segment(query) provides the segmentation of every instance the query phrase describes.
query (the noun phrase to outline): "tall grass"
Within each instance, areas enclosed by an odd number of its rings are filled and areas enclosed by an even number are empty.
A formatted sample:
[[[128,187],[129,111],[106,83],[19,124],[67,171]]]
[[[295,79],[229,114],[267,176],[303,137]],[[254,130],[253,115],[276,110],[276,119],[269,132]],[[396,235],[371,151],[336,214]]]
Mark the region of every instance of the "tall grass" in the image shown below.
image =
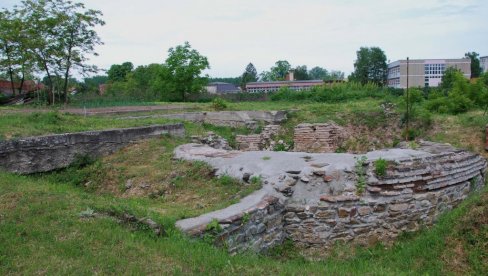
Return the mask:
[[[384,88],[372,83],[370,83],[363,85],[359,83],[350,82],[344,83],[330,85],[326,85],[314,87],[309,90],[301,91],[294,91],[286,87],[282,88],[270,97],[272,101],[294,101],[317,102],[342,102],[367,98],[372,98],[376,99],[383,98],[390,96],[399,96],[403,94],[403,90]]]

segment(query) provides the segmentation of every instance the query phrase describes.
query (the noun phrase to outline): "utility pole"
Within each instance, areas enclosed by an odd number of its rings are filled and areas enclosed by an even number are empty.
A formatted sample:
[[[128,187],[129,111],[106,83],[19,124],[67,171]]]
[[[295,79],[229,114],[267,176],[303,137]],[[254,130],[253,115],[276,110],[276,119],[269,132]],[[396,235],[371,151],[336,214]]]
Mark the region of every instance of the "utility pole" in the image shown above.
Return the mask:
[[[409,137],[409,132],[410,114],[410,109],[409,90],[409,57],[407,57],[407,73],[406,92],[406,103],[407,107],[406,116],[406,141],[408,141]]]

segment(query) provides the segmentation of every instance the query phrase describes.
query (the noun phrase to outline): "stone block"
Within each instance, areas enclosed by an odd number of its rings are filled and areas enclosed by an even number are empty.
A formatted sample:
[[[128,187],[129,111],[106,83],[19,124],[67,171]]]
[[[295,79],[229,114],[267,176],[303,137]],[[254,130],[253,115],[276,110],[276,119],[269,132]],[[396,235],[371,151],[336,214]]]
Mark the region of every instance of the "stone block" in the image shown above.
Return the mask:
[[[372,209],[369,207],[360,207],[359,209],[358,207],[358,212],[360,216],[364,216],[368,215],[372,213]]]

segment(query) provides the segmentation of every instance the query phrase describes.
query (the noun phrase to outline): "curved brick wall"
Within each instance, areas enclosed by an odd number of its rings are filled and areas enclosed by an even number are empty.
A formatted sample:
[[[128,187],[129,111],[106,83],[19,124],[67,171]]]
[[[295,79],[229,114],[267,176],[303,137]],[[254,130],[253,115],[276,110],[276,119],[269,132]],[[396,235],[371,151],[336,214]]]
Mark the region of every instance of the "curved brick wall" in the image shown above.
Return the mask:
[[[342,196],[322,196],[320,204],[306,206],[294,204],[287,205],[285,215],[285,230],[288,236],[299,244],[317,246],[331,246],[336,240],[353,241],[363,244],[370,244],[380,241],[389,241],[403,231],[417,231],[421,225],[432,225],[441,213],[454,207],[467,197],[470,192],[484,185],[484,176],[486,172],[486,161],[480,156],[465,151],[445,152],[428,157],[401,159],[390,165],[386,176],[379,179],[373,176],[374,165],[370,161],[367,169],[369,177],[366,191],[363,195],[346,197]]]
[[[240,178],[251,175],[261,175],[264,184],[262,189],[245,198],[239,204],[195,218],[178,221],[176,226],[190,235],[201,236],[205,234],[207,224],[214,219],[218,220],[224,230],[216,237],[219,243],[226,245],[231,252],[247,249],[262,251],[281,243],[286,237],[301,245],[327,248],[337,241],[344,241],[365,244],[372,244],[378,241],[390,242],[402,231],[415,231],[422,225],[432,225],[440,214],[455,207],[473,191],[483,186],[486,172],[486,160],[477,154],[455,149],[450,146],[426,142],[422,142],[419,149],[394,149],[368,153],[364,167],[366,174],[366,186],[363,194],[358,194],[356,186],[357,178],[354,167],[358,156],[347,154],[315,154],[275,152],[245,152],[218,150],[195,144],[181,146],[175,150],[176,157],[191,160],[203,160],[218,169],[218,173],[231,175]],[[384,177],[376,177],[374,161],[380,158],[388,159],[388,168]]]

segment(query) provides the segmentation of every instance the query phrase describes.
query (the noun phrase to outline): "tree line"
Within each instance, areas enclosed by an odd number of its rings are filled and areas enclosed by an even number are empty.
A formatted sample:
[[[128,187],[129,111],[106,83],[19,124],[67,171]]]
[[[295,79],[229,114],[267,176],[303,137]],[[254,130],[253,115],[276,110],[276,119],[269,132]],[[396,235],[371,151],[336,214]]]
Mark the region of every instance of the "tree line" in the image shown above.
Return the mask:
[[[168,50],[168,56],[164,63],[155,63],[147,65],[139,66],[136,69],[131,62],[126,62],[112,65],[107,72],[107,93],[111,95],[122,95],[137,99],[153,101],[185,101],[194,94],[201,92],[208,81],[208,75],[203,75],[203,71],[210,68],[210,66],[207,58],[191,47],[190,42],[185,42],[184,44],[173,47]]]
[[[49,103],[53,104],[55,100],[55,93],[62,94],[65,104],[68,99],[68,91],[70,79],[75,71],[83,74],[96,72],[98,68],[87,63],[90,56],[96,55],[95,46],[103,44],[94,28],[105,24],[100,11],[86,8],[84,4],[63,0],[25,0],[11,10],[3,9],[0,13],[0,64],[4,74],[8,76],[12,89],[12,94],[21,93],[25,79],[33,79],[36,74],[44,74]],[[17,92],[13,83],[21,83]]]

